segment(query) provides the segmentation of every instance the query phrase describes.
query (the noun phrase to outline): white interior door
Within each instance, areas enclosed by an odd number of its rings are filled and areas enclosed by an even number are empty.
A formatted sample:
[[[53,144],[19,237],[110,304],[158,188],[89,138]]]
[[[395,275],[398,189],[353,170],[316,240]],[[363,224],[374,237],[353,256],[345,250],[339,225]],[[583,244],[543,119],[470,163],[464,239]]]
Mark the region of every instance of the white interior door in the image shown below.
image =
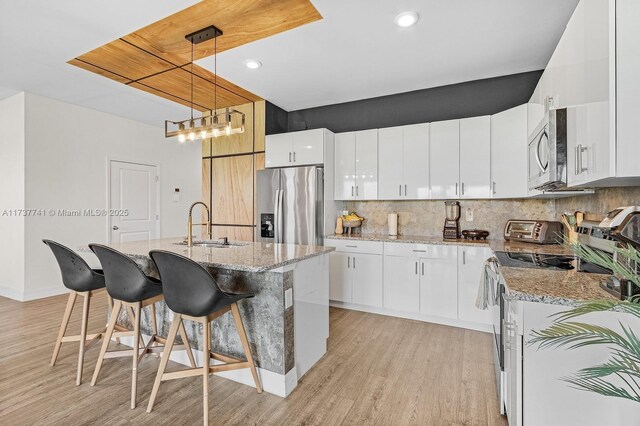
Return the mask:
[[[158,218],[157,196],[158,172],[156,166],[116,161],[110,161],[110,186],[109,221],[110,243],[147,240],[158,238],[157,232]]]

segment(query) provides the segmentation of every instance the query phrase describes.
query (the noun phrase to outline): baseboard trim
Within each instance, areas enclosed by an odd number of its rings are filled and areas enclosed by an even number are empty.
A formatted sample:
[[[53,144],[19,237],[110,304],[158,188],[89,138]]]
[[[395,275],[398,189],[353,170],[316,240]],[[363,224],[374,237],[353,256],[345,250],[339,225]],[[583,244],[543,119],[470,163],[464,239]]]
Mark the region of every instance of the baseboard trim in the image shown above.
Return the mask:
[[[18,301],[23,301],[23,293],[7,287],[0,286],[0,296],[3,297]]]
[[[488,333],[492,333],[492,325],[490,324],[474,323],[455,319],[451,319],[433,316],[425,315],[417,313],[411,313],[361,305],[341,302],[337,301],[330,301],[330,306],[340,308],[376,314],[414,320],[461,328]]]
[[[64,287],[56,287],[54,288],[46,289],[33,292],[26,292],[24,293],[22,301],[30,301],[59,295],[66,294],[70,291]]]
[[[297,386],[298,380],[296,368],[291,369],[287,374],[281,374],[259,368],[257,369],[263,389],[266,392],[283,398],[287,397]],[[246,369],[233,370],[225,372],[215,373],[215,375],[221,377],[255,388],[255,385],[250,370]],[[187,366],[191,366],[185,349],[171,352],[170,360]],[[191,349],[197,365],[202,366],[202,351],[195,349]],[[120,339],[122,344],[132,347],[134,337],[128,336]],[[147,342],[150,336],[143,335],[143,339]],[[214,364],[220,364],[220,361],[214,360]]]

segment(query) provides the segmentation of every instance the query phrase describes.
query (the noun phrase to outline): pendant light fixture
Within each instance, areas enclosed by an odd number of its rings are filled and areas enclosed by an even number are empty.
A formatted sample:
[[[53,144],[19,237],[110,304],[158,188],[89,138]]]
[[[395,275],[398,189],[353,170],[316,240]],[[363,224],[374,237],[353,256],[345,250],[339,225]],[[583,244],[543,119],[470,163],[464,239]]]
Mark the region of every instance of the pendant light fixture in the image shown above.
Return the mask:
[[[235,109],[226,107],[223,112],[217,112],[217,38],[223,34],[216,26],[211,26],[190,34],[184,37],[191,43],[191,60],[190,64],[191,84],[191,97],[190,104],[191,114],[190,119],[179,121],[165,120],[165,138],[177,137],[180,142],[200,140],[213,137],[214,138],[243,133],[245,126],[245,114]],[[214,39],[214,107],[210,114],[203,114],[199,119],[194,119],[194,88],[193,79],[194,45],[212,39]],[[232,120],[234,116],[239,117],[240,121],[240,126],[234,128]]]

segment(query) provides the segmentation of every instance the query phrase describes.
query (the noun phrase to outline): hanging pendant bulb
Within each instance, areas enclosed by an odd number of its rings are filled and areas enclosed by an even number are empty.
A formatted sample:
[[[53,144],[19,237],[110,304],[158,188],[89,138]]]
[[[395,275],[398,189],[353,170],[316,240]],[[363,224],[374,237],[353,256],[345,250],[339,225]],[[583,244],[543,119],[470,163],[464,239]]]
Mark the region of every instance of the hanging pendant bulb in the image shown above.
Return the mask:
[[[184,143],[186,141],[186,137],[185,134],[182,133],[178,135],[178,139],[180,143]]]

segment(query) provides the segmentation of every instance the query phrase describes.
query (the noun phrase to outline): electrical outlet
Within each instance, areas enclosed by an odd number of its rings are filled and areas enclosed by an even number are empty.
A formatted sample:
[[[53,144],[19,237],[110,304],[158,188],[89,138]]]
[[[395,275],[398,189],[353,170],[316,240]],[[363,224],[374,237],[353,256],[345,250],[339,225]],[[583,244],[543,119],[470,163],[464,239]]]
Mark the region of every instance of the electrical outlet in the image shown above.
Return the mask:
[[[471,208],[467,208],[465,214],[465,220],[468,222],[473,222],[473,211]]]
[[[292,294],[293,290],[290,288],[285,291],[285,310],[293,305],[293,301]]]

